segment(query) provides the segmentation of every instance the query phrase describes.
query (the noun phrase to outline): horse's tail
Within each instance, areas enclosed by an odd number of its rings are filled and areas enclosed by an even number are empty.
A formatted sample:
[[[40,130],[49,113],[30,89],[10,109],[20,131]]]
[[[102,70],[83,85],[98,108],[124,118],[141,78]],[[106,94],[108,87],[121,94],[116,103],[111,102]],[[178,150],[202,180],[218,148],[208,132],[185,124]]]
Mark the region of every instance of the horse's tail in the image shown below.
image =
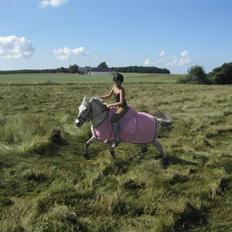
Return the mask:
[[[172,123],[172,119],[170,115],[166,113],[163,113],[159,111],[156,112],[152,114],[155,119],[159,121],[160,121],[162,126],[171,126]]]

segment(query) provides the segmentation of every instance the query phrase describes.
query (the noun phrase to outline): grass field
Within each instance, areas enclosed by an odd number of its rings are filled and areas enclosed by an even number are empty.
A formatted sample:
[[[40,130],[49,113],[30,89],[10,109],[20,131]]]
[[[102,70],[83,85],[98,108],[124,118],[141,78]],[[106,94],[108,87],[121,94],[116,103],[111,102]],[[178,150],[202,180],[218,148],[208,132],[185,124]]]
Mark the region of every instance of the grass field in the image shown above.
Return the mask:
[[[0,74],[0,85],[2,84],[6,85],[7,84],[23,84],[21,85],[30,84],[66,84],[75,83],[80,84],[95,83],[99,84],[100,83],[112,83],[112,75],[87,75],[67,74]],[[123,75],[125,75],[127,84],[132,82],[135,83],[155,83],[175,83],[177,78],[179,75],[156,74],[143,74],[127,73]]]
[[[37,231],[84,231],[167,232],[171,231],[184,232],[210,231],[211,232],[232,231],[232,126],[232,86],[222,86],[184,85],[174,83],[176,76],[128,75],[125,82],[128,103],[138,111],[153,112],[158,110],[169,113],[174,120],[171,128],[162,129],[159,136],[170,162],[166,170],[162,168],[158,153],[153,146],[148,146],[148,153],[142,154],[138,146],[122,143],[117,149],[117,159],[113,161],[106,146],[100,142],[90,146],[90,160],[83,158],[84,143],[90,136],[90,126],[87,122],[81,129],[77,129],[74,124],[78,106],[84,96],[96,96],[107,92],[111,86],[111,78],[99,77],[99,81],[90,76],[88,80],[83,76],[62,76],[34,75],[31,81],[31,75],[17,76],[0,76],[0,222],[0,232]]]

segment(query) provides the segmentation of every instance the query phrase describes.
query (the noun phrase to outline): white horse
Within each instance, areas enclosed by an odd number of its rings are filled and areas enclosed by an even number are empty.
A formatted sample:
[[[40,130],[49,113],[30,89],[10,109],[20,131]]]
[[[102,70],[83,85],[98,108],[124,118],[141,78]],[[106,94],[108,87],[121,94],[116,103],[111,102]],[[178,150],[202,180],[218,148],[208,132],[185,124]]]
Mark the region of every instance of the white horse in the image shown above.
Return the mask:
[[[128,112],[119,122],[120,128],[120,138],[121,142],[127,142],[129,143],[140,144],[142,153],[147,151],[147,144],[151,143],[155,145],[160,154],[163,162],[166,156],[164,152],[162,146],[158,140],[158,134],[161,124],[166,124],[170,125],[172,122],[171,118],[165,114],[159,113],[155,116],[141,112],[136,112],[130,106]],[[79,114],[75,121],[76,127],[81,127],[83,123],[87,120],[91,121],[92,127],[91,126],[92,133],[92,137],[86,142],[85,157],[88,158],[88,149],[90,145],[96,140],[100,140],[108,144],[110,149],[110,152],[113,158],[116,158],[114,148],[111,147],[112,142],[114,139],[111,125],[110,120],[115,111],[112,109],[109,110],[100,98],[94,97],[90,98],[84,97],[83,101],[79,107]]]

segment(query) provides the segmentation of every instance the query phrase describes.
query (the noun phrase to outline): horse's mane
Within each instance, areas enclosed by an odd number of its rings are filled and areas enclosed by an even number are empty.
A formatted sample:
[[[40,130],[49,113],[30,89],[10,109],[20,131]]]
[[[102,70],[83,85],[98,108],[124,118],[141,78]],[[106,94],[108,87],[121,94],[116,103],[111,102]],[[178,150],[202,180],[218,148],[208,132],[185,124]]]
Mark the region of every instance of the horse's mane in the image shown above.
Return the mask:
[[[94,101],[100,105],[103,105],[103,100],[97,97],[91,97],[89,101],[89,102]]]

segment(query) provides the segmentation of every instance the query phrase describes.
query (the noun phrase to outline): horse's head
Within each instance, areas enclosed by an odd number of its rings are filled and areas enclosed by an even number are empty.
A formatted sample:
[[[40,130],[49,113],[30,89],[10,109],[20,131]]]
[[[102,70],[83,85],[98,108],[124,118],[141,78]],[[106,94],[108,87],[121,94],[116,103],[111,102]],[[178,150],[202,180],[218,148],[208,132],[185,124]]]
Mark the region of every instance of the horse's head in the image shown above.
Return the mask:
[[[84,97],[84,98],[80,106],[79,107],[79,114],[77,118],[75,119],[75,123],[77,127],[81,127],[83,123],[87,120],[89,116],[90,110],[91,107],[89,102],[87,98],[88,97]]]

